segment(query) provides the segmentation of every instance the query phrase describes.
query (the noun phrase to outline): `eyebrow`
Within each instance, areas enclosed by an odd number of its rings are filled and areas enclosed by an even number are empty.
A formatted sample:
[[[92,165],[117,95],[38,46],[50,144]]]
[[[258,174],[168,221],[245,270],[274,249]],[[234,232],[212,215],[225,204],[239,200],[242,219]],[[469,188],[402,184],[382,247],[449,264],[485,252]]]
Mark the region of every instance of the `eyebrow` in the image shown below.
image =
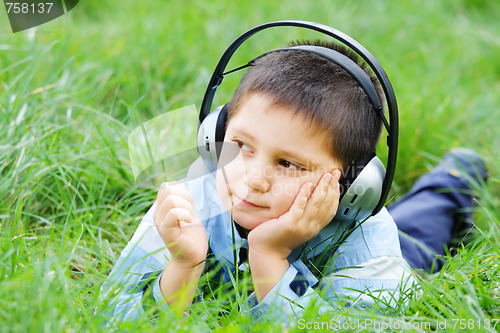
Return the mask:
[[[245,136],[249,137],[250,139],[255,141],[255,137],[249,132],[244,128],[242,127],[235,126],[234,129],[234,131],[242,134]]]
[[[312,168],[319,167],[319,165],[305,155],[297,154],[297,151],[291,151],[280,147],[279,149],[278,147],[278,154],[281,155],[285,155],[286,158],[289,158],[300,164],[305,164],[307,165],[303,165],[308,168]],[[234,131],[248,137],[251,140],[256,141],[255,136],[252,135],[252,134],[242,127],[234,127]]]

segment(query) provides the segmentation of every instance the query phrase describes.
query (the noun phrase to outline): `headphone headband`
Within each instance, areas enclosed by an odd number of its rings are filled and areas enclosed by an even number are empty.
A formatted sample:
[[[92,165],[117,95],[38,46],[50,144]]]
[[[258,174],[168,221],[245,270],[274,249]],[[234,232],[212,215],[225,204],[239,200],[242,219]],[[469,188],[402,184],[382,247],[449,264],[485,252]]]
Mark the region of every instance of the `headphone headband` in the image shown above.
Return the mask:
[[[255,34],[260,31],[273,27],[287,26],[292,27],[298,27],[316,31],[329,36],[347,46],[363,59],[377,77],[382,87],[387,103],[389,118],[389,125],[385,119],[384,124],[388,132],[387,143],[389,150],[385,176],[383,182],[380,200],[373,211],[373,216],[382,208],[389,193],[395,171],[397,155],[398,141],[398,111],[396,99],[392,86],[383,68],[371,53],[359,43],[347,35],[331,27],[313,22],[289,20],[272,22],[260,25],[249,30],[236,39],[226,50],[217,65],[211,78],[202,102],[199,120],[200,125],[210,112],[213,99],[217,88],[224,78],[224,71],[228,63],[232,56],[242,43]]]
[[[267,52],[251,60],[247,65],[251,65],[258,59],[272,53],[293,50],[307,52],[325,58],[338,65],[352,75],[356,79],[367,95],[371,103],[377,112],[382,111],[382,105],[375,88],[370,78],[363,69],[358,66],[355,62],[345,55],[332,49],[326,47],[309,45],[300,45],[287,48],[278,49]]]

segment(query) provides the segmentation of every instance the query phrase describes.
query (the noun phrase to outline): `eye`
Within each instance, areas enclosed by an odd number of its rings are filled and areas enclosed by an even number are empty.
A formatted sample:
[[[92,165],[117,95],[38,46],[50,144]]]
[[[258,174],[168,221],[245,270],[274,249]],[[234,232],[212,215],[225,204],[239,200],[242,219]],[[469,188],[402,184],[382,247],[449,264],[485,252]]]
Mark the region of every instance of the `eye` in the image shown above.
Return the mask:
[[[287,169],[295,171],[302,171],[307,169],[298,164],[291,162],[287,160],[280,160],[278,164]]]
[[[238,139],[234,139],[233,142],[236,143],[239,149],[244,152],[252,152],[252,148],[244,142],[242,140]]]

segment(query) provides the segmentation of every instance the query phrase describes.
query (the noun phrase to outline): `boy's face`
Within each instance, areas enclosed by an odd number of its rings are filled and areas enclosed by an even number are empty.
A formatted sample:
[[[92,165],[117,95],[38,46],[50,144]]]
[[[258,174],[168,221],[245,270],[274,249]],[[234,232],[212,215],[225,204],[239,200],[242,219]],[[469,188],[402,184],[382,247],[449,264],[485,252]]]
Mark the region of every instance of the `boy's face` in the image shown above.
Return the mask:
[[[323,173],[342,168],[340,162],[333,158],[328,148],[329,138],[321,129],[299,115],[294,115],[294,111],[286,107],[273,105],[267,95],[255,93],[248,96],[228,123],[225,136],[225,142],[231,142],[239,146],[239,155],[233,160],[217,172],[217,189],[223,203],[238,224],[247,230],[251,230],[265,221],[279,217],[289,210],[302,185],[309,181],[316,185]],[[221,154],[225,154],[224,147]]]

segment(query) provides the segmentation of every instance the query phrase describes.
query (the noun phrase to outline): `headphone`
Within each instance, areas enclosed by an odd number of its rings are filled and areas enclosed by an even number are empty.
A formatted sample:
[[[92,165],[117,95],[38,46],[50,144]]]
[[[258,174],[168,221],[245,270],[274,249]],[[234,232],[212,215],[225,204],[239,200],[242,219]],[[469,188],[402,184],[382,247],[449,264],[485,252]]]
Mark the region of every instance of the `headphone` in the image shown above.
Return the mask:
[[[342,191],[338,209],[334,220],[343,221],[363,220],[378,213],[384,205],[390,190],[396,166],[398,139],[398,111],[396,99],[392,86],[384,70],[372,54],[356,41],[347,35],[331,27],[313,22],[289,20],[266,23],[249,30],[236,39],[226,50],[218,63],[212,76],[204,96],[200,112],[197,142],[198,151],[205,163],[212,172],[216,170],[224,138],[227,115],[227,104],[219,107],[210,113],[211,105],[217,88],[221,83],[225,75],[252,65],[255,60],[269,53],[293,50],[312,53],[331,61],[343,68],[355,78],[365,92],[375,111],[380,115],[387,132],[388,157],[386,170],[381,161],[376,155],[359,162],[353,168],[354,173],[348,177],[342,177]],[[252,60],[245,65],[224,73],[225,68],[233,54],[243,42],[258,32],[268,28],[281,26],[298,27],[316,31],[331,37],[348,47],[364,60],[376,76],[384,92],[389,118],[389,123],[383,112],[383,107],[375,88],[366,72],[347,56],[326,47],[303,45],[270,51],[263,54]]]

